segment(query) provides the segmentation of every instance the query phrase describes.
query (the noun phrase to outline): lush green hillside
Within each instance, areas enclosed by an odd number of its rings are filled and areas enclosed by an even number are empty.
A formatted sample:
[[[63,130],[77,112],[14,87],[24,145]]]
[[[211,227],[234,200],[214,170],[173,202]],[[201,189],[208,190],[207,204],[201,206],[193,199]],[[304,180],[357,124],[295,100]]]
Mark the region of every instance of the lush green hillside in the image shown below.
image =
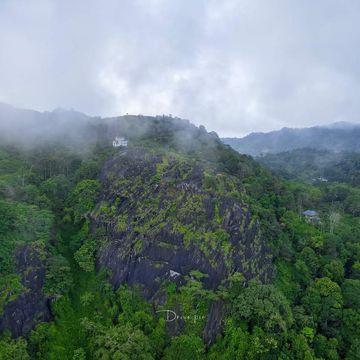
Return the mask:
[[[283,182],[249,157],[241,155],[222,143],[216,136],[179,119],[126,116],[112,119],[87,119],[79,136],[64,143],[40,132],[42,144],[22,140],[15,133],[8,137],[0,152],[0,269],[1,273],[0,300],[0,359],[280,359],[358,359],[360,352],[360,235],[358,189],[345,184],[324,184],[317,186]],[[320,213],[321,223],[308,223],[300,213],[307,208],[315,209]],[[111,147],[114,134],[128,138],[128,147]]]
[[[228,144],[241,153],[257,156],[263,154],[283,152],[301,148],[311,148],[321,150],[327,150],[337,152],[343,151],[356,152],[360,152],[360,124],[336,123],[331,125],[297,129],[293,128],[284,128],[280,130],[266,133],[252,133],[242,138],[223,138],[224,143]]]
[[[325,182],[327,181],[348,183],[356,186],[360,186],[360,153],[341,152],[335,153],[330,151],[305,148],[306,149],[297,149],[292,151],[275,154],[268,154],[258,157],[257,160],[277,173],[287,179],[295,179],[308,182]]]

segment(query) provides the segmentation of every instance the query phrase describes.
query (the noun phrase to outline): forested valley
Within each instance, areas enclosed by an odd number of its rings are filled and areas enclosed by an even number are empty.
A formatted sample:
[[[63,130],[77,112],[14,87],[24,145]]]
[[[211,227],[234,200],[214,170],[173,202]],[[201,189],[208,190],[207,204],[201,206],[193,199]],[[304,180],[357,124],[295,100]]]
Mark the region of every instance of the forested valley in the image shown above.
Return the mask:
[[[0,151],[0,359],[182,359],[360,359],[360,192],[358,178],[358,162],[347,162],[355,167],[347,172],[356,175],[349,180],[346,175],[327,182],[308,182],[274,173],[248,156],[239,154],[215,135],[180,119],[165,117],[126,116],[107,120],[89,119],[84,122],[85,133],[75,139],[59,138],[32,140],[2,138]],[[123,136],[127,142],[124,146],[113,146],[114,136]],[[303,214],[307,210],[315,211],[318,217],[310,218]]]

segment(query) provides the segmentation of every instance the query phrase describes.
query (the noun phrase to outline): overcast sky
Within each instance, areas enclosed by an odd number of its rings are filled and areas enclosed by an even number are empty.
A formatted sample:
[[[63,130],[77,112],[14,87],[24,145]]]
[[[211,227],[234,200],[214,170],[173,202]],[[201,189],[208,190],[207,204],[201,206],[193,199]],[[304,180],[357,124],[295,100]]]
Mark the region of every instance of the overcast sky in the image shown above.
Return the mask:
[[[224,136],[243,135],[252,131],[267,131],[285,126],[305,126],[341,121],[360,122],[360,1],[354,0],[135,0],[0,0],[0,101],[17,106],[41,110],[50,110],[57,107],[73,108],[91,115],[152,114],[173,114],[190,120]]]

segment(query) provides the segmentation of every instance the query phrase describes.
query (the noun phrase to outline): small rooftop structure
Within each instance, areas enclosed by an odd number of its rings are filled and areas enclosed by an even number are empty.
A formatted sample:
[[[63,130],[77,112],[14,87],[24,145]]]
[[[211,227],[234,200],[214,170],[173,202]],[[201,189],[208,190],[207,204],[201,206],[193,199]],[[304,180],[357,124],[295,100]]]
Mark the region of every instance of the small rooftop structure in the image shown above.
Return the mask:
[[[115,137],[115,139],[113,141],[113,147],[121,147],[119,146],[127,147],[128,145],[128,141],[123,137]]]
[[[173,270],[170,270],[169,273],[171,278],[175,279],[179,277],[180,276],[182,275],[180,273]]]
[[[318,215],[317,211],[313,210],[307,210],[303,212],[303,215],[306,216],[316,216]]]
[[[318,178],[313,178],[312,181],[317,182],[328,182],[328,179],[327,179],[323,177],[316,177]]]
[[[308,209],[308,210],[303,211],[303,213],[302,213],[305,217],[308,222],[319,222],[320,220],[320,218],[317,211]]]

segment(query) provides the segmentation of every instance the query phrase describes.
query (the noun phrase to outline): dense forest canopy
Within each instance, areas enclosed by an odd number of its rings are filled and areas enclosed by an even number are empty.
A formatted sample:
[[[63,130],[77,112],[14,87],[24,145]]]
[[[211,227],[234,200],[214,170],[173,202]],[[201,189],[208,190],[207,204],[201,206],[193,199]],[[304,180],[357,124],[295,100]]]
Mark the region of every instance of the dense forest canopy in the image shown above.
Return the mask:
[[[360,199],[356,169],[348,170],[349,178],[334,177],[334,181],[307,183],[298,178],[285,181],[248,156],[241,155],[220,141],[216,135],[178,118],[133,116],[107,119],[89,118],[77,113],[34,114],[36,119],[52,119],[56,128],[58,119],[64,119],[61,125],[66,130],[78,116],[81,120],[76,134],[54,133],[33,128],[38,120],[29,120],[31,132],[24,126],[20,132],[2,132],[0,148],[0,359],[355,359],[360,358]],[[128,140],[128,147],[112,147],[112,139],[119,134]],[[302,214],[307,209],[317,210],[320,220],[313,222]],[[354,162],[346,160],[347,168]]]
[[[271,169],[283,177],[290,180],[298,180],[310,183],[319,182],[333,182],[348,183],[356,186],[360,186],[360,153],[352,152],[336,152],[324,150],[319,150],[312,148],[299,148],[291,151],[265,155],[257,157],[257,160]]]

